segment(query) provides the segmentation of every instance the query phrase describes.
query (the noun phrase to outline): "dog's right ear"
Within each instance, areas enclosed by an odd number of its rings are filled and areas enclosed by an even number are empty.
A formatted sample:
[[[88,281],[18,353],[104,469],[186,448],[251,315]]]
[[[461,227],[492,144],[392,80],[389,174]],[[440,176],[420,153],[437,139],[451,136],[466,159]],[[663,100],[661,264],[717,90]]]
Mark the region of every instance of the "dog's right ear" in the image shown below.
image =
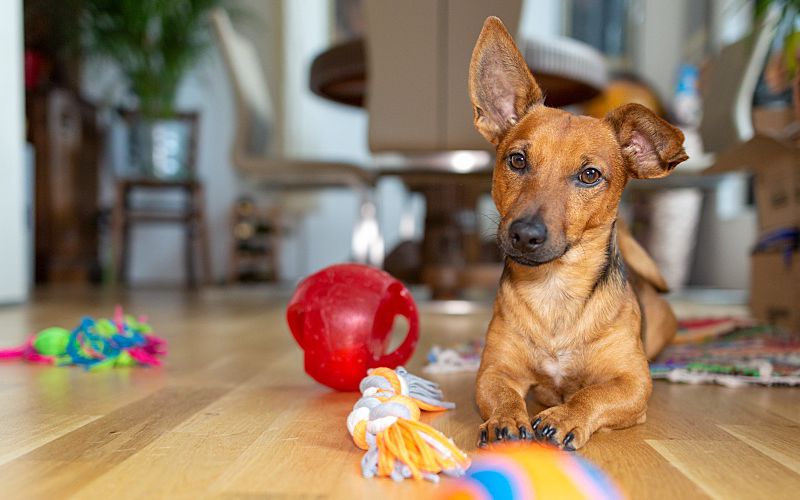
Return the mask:
[[[504,25],[497,17],[488,17],[485,22],[472,54],[469,75],[469,89],[474,115],[474,122],[478,131],[490,142],[497,145],[508,130],[513,125],[534,105],[542,102],[543,96],[524,59]]]

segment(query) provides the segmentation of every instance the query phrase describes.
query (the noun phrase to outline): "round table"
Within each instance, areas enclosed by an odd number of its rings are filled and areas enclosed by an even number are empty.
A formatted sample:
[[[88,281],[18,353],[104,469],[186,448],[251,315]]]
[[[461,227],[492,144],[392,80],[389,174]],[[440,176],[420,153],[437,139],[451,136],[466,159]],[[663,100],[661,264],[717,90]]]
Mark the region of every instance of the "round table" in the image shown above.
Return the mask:
[[[546,97],[546,104],[555,107],[561,107],[586,101],[599,94],[606,86],[608,79],[605,61],[602,55],[585,44],[566,38],[559,38],[554,40],[536,39],[523,40],[520,44],[520,49]],[[310,88],[317,95],[339,103],[359,107],[364,105],[368,74],[365,42],[362,38],[335,44],[321,53],[313,60],[310,70]]]

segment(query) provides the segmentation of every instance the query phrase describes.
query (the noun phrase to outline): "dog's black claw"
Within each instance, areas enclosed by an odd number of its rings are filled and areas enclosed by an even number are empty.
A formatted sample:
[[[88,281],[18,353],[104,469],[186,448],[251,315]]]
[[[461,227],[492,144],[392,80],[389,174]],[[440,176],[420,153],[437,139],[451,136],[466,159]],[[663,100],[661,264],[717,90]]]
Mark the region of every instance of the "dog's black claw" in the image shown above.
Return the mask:
[[[565,437],[563,441],[563,448],[565,451],[572,452],[576,451],[576,449],[573,445],[573,442],[575,437],[574,433],[570,432],[565,436]]]
[[[513,438],[508,427],[504,427],[502,430],[501,434],[504,440],[512,440]]]
[[[497,441],[501,441],[502,440],[502,436],[500,428],[496,427],[495,430],[495,437]]]
[[[541,439],[547,436],[547,432],[548,433],[550,429],[550,424],[546,424],[541,430],[537,431],[537,437]]]
[[[552,440],[553,437],[557,431],[557,428],[553,427],[549,427],[546,433],[545,434],[547,438]]]
[[[572,444],[575,437],[573,432],[569,432],[565,437],[563,441],[563,448],[564,450],[569,452],[573,452],[576,450],[574,446]]]
[[[519,426],[519,435],[520,439],[525,440],[529,439],[529,436],[526,428],[523,424],[523,426]]]
[[[479,447],[483,447],[487,446],[488,442],[488,432],[486,429],[482,429],[480,433],[479,441],[478,445]]]
[[[531,425],[532,425],[533,432],[535,433],[537,432],[537,428],[541,423],[541,418],[539,417],[534,420]]]

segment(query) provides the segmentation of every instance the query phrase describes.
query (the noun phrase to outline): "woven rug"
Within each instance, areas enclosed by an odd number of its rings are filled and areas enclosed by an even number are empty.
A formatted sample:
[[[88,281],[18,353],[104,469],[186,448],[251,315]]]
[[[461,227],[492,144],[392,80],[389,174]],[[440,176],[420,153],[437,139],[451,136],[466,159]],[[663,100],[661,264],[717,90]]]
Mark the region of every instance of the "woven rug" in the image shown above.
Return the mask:
[[[746,321],[726,318],[719,319],[694,320],[681,322],[681,326],[674,342],[663,351],[650,367],[653,378],[685,383],[715,383],[728,386],[757,385],[772,386],[800,386],[800,336],[790,334],[772,327],[755,325]]]
[[[676,338],[651,365],[652,378],[682,383],[714,383],[729,386],[757,385],[764,386],[800,386],[800,336],[786,333],[772,327],[755,325],[752,321],[734,318],[714,318],[682,321]],[[428,354],[428,363],[423,371],[434,374],[477,371],[483,346],[483,341],[473,341],[452,347],[434,346]]]

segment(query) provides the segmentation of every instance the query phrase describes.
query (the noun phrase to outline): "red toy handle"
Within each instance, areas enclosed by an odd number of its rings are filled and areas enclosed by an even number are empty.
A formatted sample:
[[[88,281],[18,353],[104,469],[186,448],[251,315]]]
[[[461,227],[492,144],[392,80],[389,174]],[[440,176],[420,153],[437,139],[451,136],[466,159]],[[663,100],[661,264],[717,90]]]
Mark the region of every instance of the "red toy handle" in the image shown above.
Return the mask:
[[[287,311],[287,321],[289,324],[290,330],[295,339],[300,347],[304,350],[306,349],[306,345],[304,341],[303,330],[304,332],[304,314],[303,305],[299,304],[292,304]]]
[[[405,339],[393,352],[385,354],[379,358],[377,366],[384,366],[394,368],[406,362],[410,357],[414,350],[419,338],[419,329],[418,316],[415,304],[408,291],[397,282],[397,286],[392,285],[390,288],[391,298],[384,305],[394,310],[392,320],[394,319],[394,315],[399,315],[404,317],[408,320],[409,328]]]

